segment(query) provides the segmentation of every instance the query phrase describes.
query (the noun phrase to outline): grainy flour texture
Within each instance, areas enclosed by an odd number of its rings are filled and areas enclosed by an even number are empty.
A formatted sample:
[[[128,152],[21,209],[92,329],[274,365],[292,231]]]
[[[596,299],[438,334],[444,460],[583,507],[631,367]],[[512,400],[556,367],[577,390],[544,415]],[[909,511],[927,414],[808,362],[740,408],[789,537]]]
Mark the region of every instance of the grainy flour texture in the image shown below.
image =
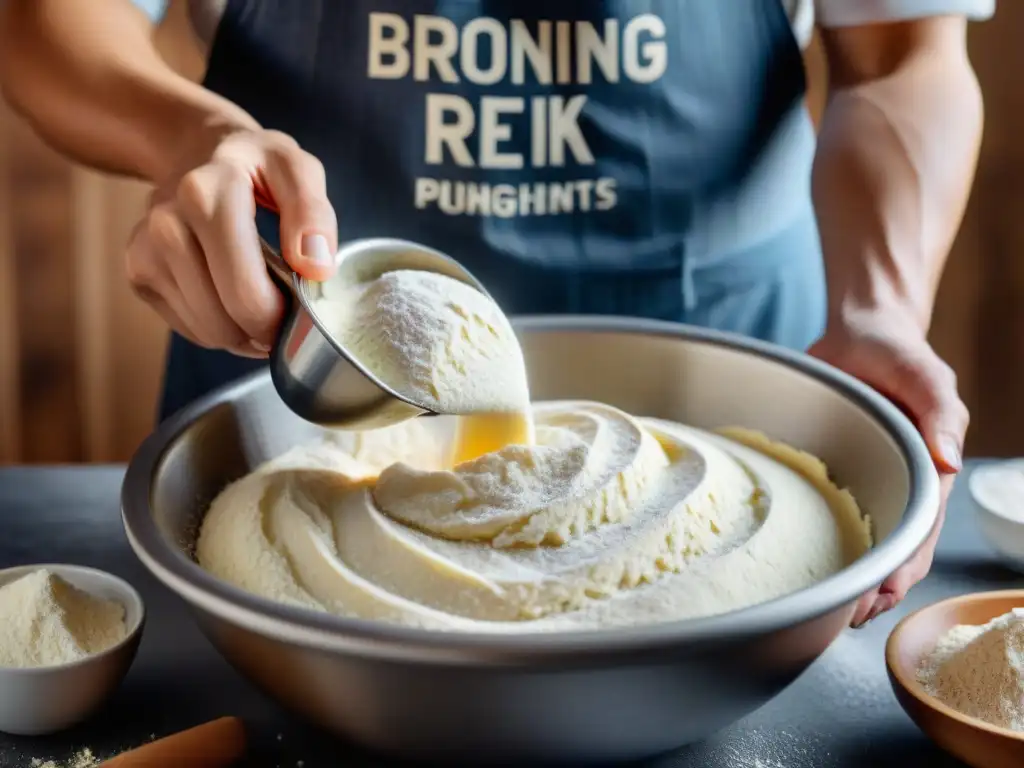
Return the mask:
[[[820,460],[748,430],[735,429],[716,434],[675,423],[636,417],[609,405],[579,400],[530,404],[525,358],[507,319],[487,295],[443,275],[401,269],[353,286],[325,284],[318,317],[366,366],[395,389],[436,410],[459,415],[453,434],[440,448],[387,457],[386,451],[372,450],[374,467],[328,443],[298,447],[227,487],[209,507],[197,544],[198,562],[213,575],[259,596],[344,616],[440,630],[487,632],[532,632],[629,626],[722,613],[791,593],[836,573],[871,547],[870,527],[851,495],[832,484]],[[397,433],[389,445],[412,444]],[[451,456],[438,466],[433,456]]]
[[[50,666],[71,662],[102,651],[121,641],[127,633],[124,607],[116,602],[88,594],[47,570],[40,569],[0,588],[0,667],[29,667]]]
[[[934,650],[923,660],[918,674],[919,680],[929,693],[953,709],[996,726],[1024,732],[1024,607],[997,618],[985,625],[958,625],[941,637]]]
[[[33,758],[30,764],[32,768],[96,768],[101,765],[101,762],[88,747],[78,752],[68,760],[63,762],[59,762],[52,760],[45,760],[38,758]]]
[[[492,299],[474,288],[446,276],[425,271],[397,270],[365,283],[340,288],[325,283],[323,299],[317,301],[316,310],[322,322],[369,369],[392,388],[429,409],[452,414],[520,412],[528,408],[529,395],[522,353],[509,321]]]

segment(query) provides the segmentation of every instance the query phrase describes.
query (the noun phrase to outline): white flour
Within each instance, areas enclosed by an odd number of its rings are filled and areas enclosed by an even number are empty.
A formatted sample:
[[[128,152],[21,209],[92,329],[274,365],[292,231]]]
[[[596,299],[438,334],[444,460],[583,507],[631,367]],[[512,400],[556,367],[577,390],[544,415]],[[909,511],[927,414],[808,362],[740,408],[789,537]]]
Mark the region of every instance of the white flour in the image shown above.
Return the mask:
[[[39,758],[33,758],[30,763],[33,768],[96,768],[101,765],[100,761],[92,752],[89,748],[84,748],[71,757],[67,762],[58,762],[54,760],[43,760]]]
[[[199,563],[216,577],[269,599],[360,618],[449,631],[532,632],[628,626],[718,614],[794,592],[830,576],[871,546],[868,528],[851,496],[830,485],[821,462],[755,434],[734,430],[729,438],[666,422],[639,419],[595,403],[562,402],[537,405],[537,445],[512,446],[448,470],[421,470],[395,463],[379,474],[347,474],[334,446],[298,448],[231,485],[215,500],[205,518],[196,551]]]
[[[1024,609],[1015,609],[983,626],[958,625],[941,637],[933,651],[923,660],[918,673],[919,680],[929,693],[953,709],[996,726],[1024,732]]]
[[[416,403],[443,413],[460,414],[527,411],[529,400],[525,368],[519,344],[507,319],[495,302],[473,287],[443,275],[423,271],[396,270],[369,282],[341,288],[326,283],[323,298],[316,303],[316,313],[338,339],[381,380]]]
[[[438,467],[421,460],[423,451],[399,429],[363,452],[363,460],[323,445],[296,449],[230,486],[215,500],[204,521],[196,550],[200,564],[214,575],[251,592],[280,601],[354,617],[439,629],[475,631],[548,631],[632,625],[711,615],[793,592],[832,575],[870,547],[870,532],[852,496],[833,486],[821,461],[752,432],[737,429],[721,436],[677,424],[637,418],[604,404],[568,401],[536,405],[534,429],[522,351],[507,319],[489,297],[448,277],[421,271],[395,271],[356,286],[328,286],[316,309],[322,321],[373,372],[399,392],[435,411],[460,414],[449,461]],[[402,448],[402,456],[386,456],[390,448]]]
[[[0,667],[29,667],[50,666],[71,662],[105,650],[123,639],[127,632],[124,607],[118,603],[90,595],[76,588],[60,577],[44,569],[40,569],[0,588]]]

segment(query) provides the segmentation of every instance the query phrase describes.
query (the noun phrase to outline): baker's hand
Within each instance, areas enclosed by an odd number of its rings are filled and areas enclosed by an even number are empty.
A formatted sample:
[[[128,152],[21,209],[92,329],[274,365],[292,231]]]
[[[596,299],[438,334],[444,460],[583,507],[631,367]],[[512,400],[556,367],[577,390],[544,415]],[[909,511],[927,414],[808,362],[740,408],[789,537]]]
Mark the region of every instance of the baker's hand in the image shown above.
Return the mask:
[[[811,354],[845,371],[873,387],[904,409],[917,425],[927,444],[940,475],[941,489],[940,517],[929,538],[912,559],[859,601],[851,625],[859,626],[899,604],[910,588],[928,574],[945,514],[946,503],[956,474],[961,468],[962,447],[969,420],[968,411],[958,395],[956,377],[952,369],[936,355],[919,326],[908,313],[875,310],[844,321],[829,330],[810,350]]]
[[[335,213],[327,198],[324,167],[287,135],[246,125],[207,125],[186,140],[170,174],[154,190],[147,213],[131,235],[126,256],[126,270],[131,286],[175,331],[203,347],[224,349],[249,357],[266,357],[283,316],[284,298],[269,276],[259,246],[255,218],[257,191],[273,200],[280,213],[280,243],[283,257],[294,270],[309,279],[324,280],[333,272],[337,240]]]

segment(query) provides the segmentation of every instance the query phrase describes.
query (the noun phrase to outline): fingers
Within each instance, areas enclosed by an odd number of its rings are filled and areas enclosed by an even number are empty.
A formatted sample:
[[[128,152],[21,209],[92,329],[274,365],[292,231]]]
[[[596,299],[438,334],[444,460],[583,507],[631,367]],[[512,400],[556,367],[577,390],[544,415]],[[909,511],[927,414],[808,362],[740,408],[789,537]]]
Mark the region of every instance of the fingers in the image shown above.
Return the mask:
[[[150,198],[150,211],[133,234],[126,257],[126,269],[133,289],[179,333],[205,347],[224,349],[246,356],[266,357],[283,317],[286,301],[266,270],[255,222],[255,189],[268,192],[280,214],[282,255],[294,270],[310,280],[326,280],[333,272],[338,239],[335,214],[328,198],[323,166],[289,137],[274,131],[233,132],[192,162],[187,173],[158,187]]]
[[[864,595],[859,599],[850,622],[850,626],[854,628],[860,628],[871,619],[874,615],[875,604],[878,598],[878,590],[874,589]]]
[[[941,503],[939,515],[929,536],[911,559],[882,583],[879,588],[861,598],[851,622],[851,626],[860,627],[882,614],[894,608],[904,600],[911,588],[924,578],[930,572],[936,547],[944,522],[946,504],[954,482],[954,476],[948,475],[941,478]]]
[[[837,338],[827,336],[810,351],[871,385],[908,411],[920,430],[939,470],[944,473],[956,473],[961,469],[963,444],[969,423],[969,412],[959,396],[955,372],[939,357],[923,339],[912,335],[909,339],[893,336],[885,326],[896,321],[882,319],[881,327],[857,328]]]
[[[874,604],[865,620],[865,624],[869,623],[880,616],[892,610],[903,600],[890,593],[885,593],[880,591],[877,596]]]
[[[150,212],[148,225],[150,242],[164,257],[163,261],[168,267],[177,289],[172,296],[183,304],[189,320],[189,327],[193,334],[201,332],[208,346],[231,350],[241,355],[254,353],[249,335],[232,319],[221,302],[215,285],[209,271],[199,242],[171,205],[164,204],[154,207]]]
[[[193,329],[195,325],[186,306],[181,299],[180,292],[164,258],[154,244],[149,227],[149,219],[145,219],[133,230],[126,253],[126,273],[130,285],[136,295],[155,309],[174,331],[195,342],[200,343]]]
[[[862,628],[881,615],[891,610],[897,606],[902,598],[897,598],[893,593],[886,593],[876,589],[860,598],[850,623],[850,627],[856,629]]]
[[[267,151],[262,177],[278,207],[280,218],[280,240],[282,256],[295,271],[308,279],[322,281],[330,277],[335,267],[334,258],[337,248],[337,226],[335,212],[328,199],[325,172],[319,160],[302,150],[294,140],[281,134],[274,134]]]
[[[904,405],[910,409],[917,421],[919,428],[940,471],[946,473],[957,473],[962,467],[963,443],[969,423],[969,412],[959,396],[955,372],[928,347],[924,347],[918,355],[901,359],[893,370],[895,389]]]
[[[199,206],[188,207],[190,216],[186,217],[179,194],[156,203],[132,234],[126,254],[126,270],[130,284],[137,295],[151,306],[173,330],[202,347],[226,349],[243,356],[259,358],[266,357],[282,310],[283,299],[271,283],[262,260],[250,262],[247,280],[223,279],[219,287],[210,266],[219,261],[217,273],[247,272],[237,265],[244,257],[242,249],[227,245],[227,256],[219,260],[211,255],[222,252],[222,241],[230,239],[217,236],[218,228],[196,214]],[[198,174],[188,182],[193,186],[187,194],[216,200],[224,193],[212,183],[217,177]],[[237,308],[251,306],[250,295],[261,295],[251,287],[254,282],[258,287],[264,281],[264,304],[256,310],[241,311]],[[200,223],[204,227],[206,243],[202,242],[195,231]],[[225,217],[234,221],[241,215],[232,210]]]
[[[859,602],[851,622],[852,626],[860,626],[899,604],[911,588],[929,573],[944,518],[945,507],[956,473],[962,468],[962,447],[969,423],[969,413],[958,394],[955,372],[936,355],[923,337],[912,334],[904,337],[891,333],[894,323],[893,317],[880,316],[874,319],[826,336],[812,347],[810,352],[866,382],[905,410],[919,429],[940,472],[941,501],[940,512],[936,525],[914,557]]]
[[[946,512],[946,505],[955,479],[953,475],[946,475],[940,479],[941,501],[938,517],[929,536],[911,559],[887,579],[880,588],[881,594],[893,596],[894,604],[902,601],[912,587],[927,575],[931,568],[935,551],[942,529]]]
[[[272,344],[284,310],[284,298],[269,276],[261,252],[254,218],[255,210],[250,176],[242,166],[220,161],[189,172],[181,181],[175,200],[176,207],[189,230],[194,234],[205,259],[205,266],[223,309],[251,343],[262,349],[268,349]]]

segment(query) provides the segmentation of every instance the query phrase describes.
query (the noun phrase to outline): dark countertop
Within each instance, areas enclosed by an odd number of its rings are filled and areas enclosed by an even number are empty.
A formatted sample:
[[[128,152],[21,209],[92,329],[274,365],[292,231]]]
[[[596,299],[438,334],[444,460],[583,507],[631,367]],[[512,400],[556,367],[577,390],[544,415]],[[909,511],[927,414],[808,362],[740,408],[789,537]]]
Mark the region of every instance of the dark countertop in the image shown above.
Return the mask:
[[[158,737],[228,714],[242,716],[248,725],[252,766],[383,766],[391,763],[361,753],[298,722],[244,680],[214,650],[197,629],[183,603],[144,570],[125,541],[119,514],[120,467],[100,468],[0,468],[0,567],[46,562],[65,562],[97,567],[124,577],[136,586],[147,603],[147,624],[138,657],[123,685],[103,711],[86,724],[60,736],[32,739],[0,736],[0,766],[30,766],[32,758],[63,760],[87,746],[100,758]],[[955,492],[931,576],[914,589],[903,606],[864,629],[846,632],[801,679],[760,711],[708,741],[647,763],[646,768],[948,768],[963,765],[934,747],[901,711],[888,686],[882,652],[888,632],[905,612],[950,595],[966,592],[1024,586],[1024,577],[1000,567],[975,528],[965,481],[960,481]]]

